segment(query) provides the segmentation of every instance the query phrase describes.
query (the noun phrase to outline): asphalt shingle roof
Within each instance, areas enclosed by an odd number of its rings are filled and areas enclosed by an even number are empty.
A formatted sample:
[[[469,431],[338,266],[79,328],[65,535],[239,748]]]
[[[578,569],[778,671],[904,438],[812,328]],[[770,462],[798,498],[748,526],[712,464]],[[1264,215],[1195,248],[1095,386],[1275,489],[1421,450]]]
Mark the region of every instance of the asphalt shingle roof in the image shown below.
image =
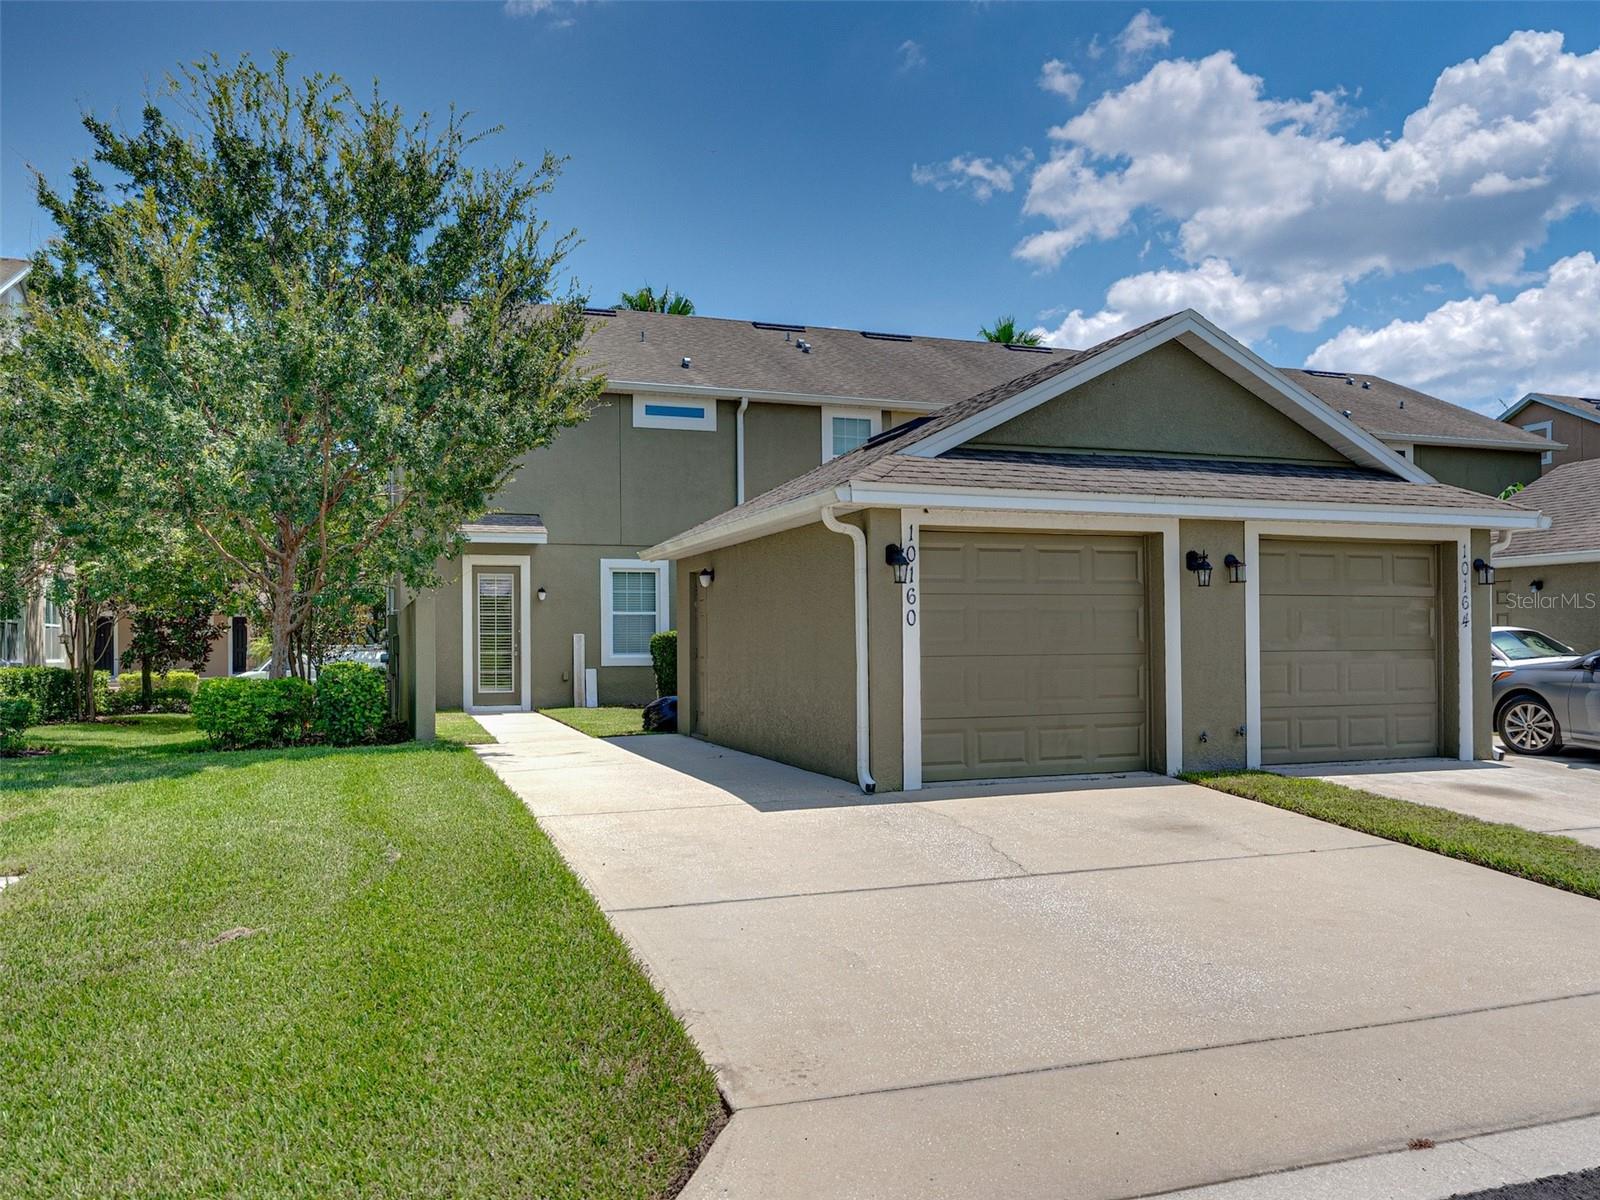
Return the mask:
[[[1378,436],[1393,440],[1417,437],[1435,437],[1502,442],[1511,447],[1548,449],[1548,440],[1489,417],[1382,378],[1365,374],[1332,374],[1284,368],[1285,375],[1337,411],[1349,410],[1352,421]]]
[[[27,259],[6,257],[0,257],[0,294],[9,289],[19,278],[23,276],[31,265],[31,261]]]
[[[522,536],[548,534],[540,514],[491,513],[474,521],[462,523],[461,532],[470,538],[474,536]]]
[[[1518,532],[1512,537],[1508,548],[1500,553],[1506,555],[1528,555],[1600,550],[1600,458],[1565,464],[1551,470],[1511,498],[1511,503],[1522,508],[1537,509],[1552,519],[1552,527],[1546,530]]]
[[[1542,398],[1565,404],[1583,411],[1593,410],[1595,417],[1600,419],[1600,398],[1562,395],[1550,393],[1533,393],[1535,399]]]
[[[980,340],[864,335],[861,331],[823,327],[761,328],[752,321],[622,310],[592,319],[585,343],[588,365],[620,383],[702,386],[735,395],[744,391],[773,392],[937,406],[960,400],[1049,362],[1070,358],[1072,351],[1013,348]]]

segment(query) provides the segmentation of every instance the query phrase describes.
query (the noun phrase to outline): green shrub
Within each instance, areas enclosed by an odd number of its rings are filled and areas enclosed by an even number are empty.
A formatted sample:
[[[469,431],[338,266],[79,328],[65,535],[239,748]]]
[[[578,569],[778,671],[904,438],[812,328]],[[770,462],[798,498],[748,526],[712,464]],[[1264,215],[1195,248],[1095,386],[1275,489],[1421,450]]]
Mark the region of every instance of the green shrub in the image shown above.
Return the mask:
[[[73,672],[69,668],[42,666],[0,668],[0,698],[27,698],[35,705],[35,722],[40,723],[71,721],[76,717],[75,695],[76,683]]]
[[[35,723],[37,708],[32,699],[24,697],[0,698],[0,754],[14,754],[25,748],[24,730]]]
[[[157,689],[171,692],[175,694],[180,691],[192,698],[198,689],[199,677],[196,671],[172,670],[155,677],[154,684]]]
[[[195,693],[193,704],[196,725],[217,748],[226,749],[256,748],[292,744],[305,740],[313,714],[314,692],[312,685],[301,679],[253,680],[234,678],[217,678],[204,681]]]
[[[677,635],[675,629],[653,635],[650,642],[650,650],[658,696],[677,695]]]
[[[181,686],[164,685],[153,688],[150,711],[160,713],[187,713],[191,711],[194,697],[194,690]]]
[[[137,676],[124,674],[121,678],[120,686],[97,700],[98,711],[103,715],[119,716],[142,711],[142,700],[140,683]]]
[[[374,741],[388,714],[387,682],[383,672],[360,662],[342,661],[328,664],[319,672],[315,689],[315,730],[327,741],[335,745],[351,745]]]

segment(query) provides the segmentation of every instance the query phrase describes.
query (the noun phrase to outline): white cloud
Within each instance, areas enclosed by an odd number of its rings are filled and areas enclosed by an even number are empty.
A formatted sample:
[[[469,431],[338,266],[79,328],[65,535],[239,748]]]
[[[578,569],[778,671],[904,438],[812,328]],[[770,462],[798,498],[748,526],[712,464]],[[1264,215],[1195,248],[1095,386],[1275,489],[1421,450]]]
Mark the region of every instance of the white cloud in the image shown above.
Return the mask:
[[[503,7],[506,15],[519,17],[526,16],[535,16],[547,11],[553,6],[555,0],[506,0]]]
[[[1076,100],[1084,81],[1082,76],[1067,69],[1066,64],[1058,59],[1050,59],[1043,64],[1037,86],[1046,91],[1061,95],[1070,100]]]
[[[1140,10],[1114,40],[1119,53],[1119,70],[1130,70],[1141,59],[1156,49],[1168,47],[1173,31],[1148,10]]]
[[[941,192],[949,190],[969,190],[977,201],[986,202],[997,192],[1009,193],[1013,190],[1017,175],[1031,163],[1031,153],[1025,151],[1022,155],[1009,157],[1002,161],[981,157],[957,155],[944,162],[912,165],[911,174],[912,182],[924,186],[931,186]]]
[[[1223,259],[1207,259],[1193,269],[1146,272],[1120,279],[1108,291],[1104,307],[1089,315],[1078,309],[1068,313],[1055,329],[1041,331],[1050,345],[1082,349],[1156,317],[1192,307],[1235,335],[1247,340],[1261,337],[1272,327],[1281,326],[1309,331],[1337,314],[1344,305],[1345,291],[1338,277],[1306,275],[1290,283],[1254,283],[1235,274]]]
[[[903,73],[926,66],[927,62],[926,54],[922,45],[912,39],[907,39],[900,44],[896,51],[896,57],[898,70]]]
[[[1049,268],[1078,246],[1123,235],[1141,214],[1177,226],[1177,252],[1190,264],[1221,257],[1244,277],[1280,283],[1308,274],[1353,280],[1371,272],[1453,265],[1478,286],[1517,279],[1528,251],[1542,242],[1551,222],[1600,197],[1600,49],[1583,56],[1564,52],[1562,34],[1520,32],[1482,56],[1442,71],[1426,105],[1409,115],[1398,140],[1349,142],[1337,132],[1349,115],[1339,94],[1318,92],[1303,100],[1265,97],[1262,79],[1242,72],[1230,53],[1157,63],[1139,80],[1102,98],[1049,133],[1057,148],[1032,174],[1023,211],[1052,224],[1016,247],[1018,258]]]
[[[1308,368],[1378,373],[1452,400],[1479,404],[1497,413],[1496,403],[1512,400],[1531,390],[1584,395],[1600,395],[1600,265],[1592,252],[1585,251],[1555,262],[1542,282],[1503,302],[1492,294],[1448,302],[1415,321],[1396,320],[1378,329],[1347,328],[1315,349],[1305,361]]]

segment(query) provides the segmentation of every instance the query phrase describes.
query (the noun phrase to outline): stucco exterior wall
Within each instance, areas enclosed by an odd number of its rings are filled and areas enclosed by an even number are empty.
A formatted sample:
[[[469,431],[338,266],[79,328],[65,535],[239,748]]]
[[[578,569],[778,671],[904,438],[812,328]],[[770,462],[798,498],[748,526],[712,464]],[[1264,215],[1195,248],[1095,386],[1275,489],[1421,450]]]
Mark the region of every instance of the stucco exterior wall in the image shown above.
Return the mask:
[[[1496,497],[1514,483],[1528,484],[1540,477],[1540,453],[1514,450],[1495,450],[1416,445],[1413,452],[1413,462],[1440,482]]]
[[[1167,343],[983,434],[971,444],[978,447],[1135,452],[1201,457],[1252,458],[1297,462],[1346,462],[1336,450],[1176,343]]]
[[[851,781],[855,778],[854,658],[851,542],[817,524],[679,561],[679,598],[686,611],[691,578],[709,566],[716,578],[697,600],[705,606],[704,674],[699,692],[687,700],[703,717],[704,736],[717,743]],[[679,629],[680,705],[691,658],[697,651],[688,622]]]
[[[869,719],[870,767],[879,791],[898,791],[904,786],[903,763],[904,736],[903,717],[903,684],[902,585],[896,584],[884,558],[885,547],[901,542],[901,514],[899,509],[873,509],[853,519],[864,528],[866,540],[869,653]]]
[[[1566,444],[1566,449],[1552,451],[1552,461],[1545,469],[1552,469],[1565,463],[1600,458],[1600,423],[1577,417],[1534,400],[1509,423],[1524,430],[1530,425],[1550,421],[1552,440]]]
[[[746,477],[745,499],[751,499],[819,465],[821,461],[821,409],[811,406],[752,403],[746,411],[745,455]]]
[[[1600,649],[1600,562],[1497,569],[1495,591],[1495,624],[1533,628],[1546,633],[1582,652]],[[1542,583],[1541,591],[1534,592],[1530,586],[1535,579]]]
[[[1224,557],[1230,553],[1244,559],[1244,525],[1233,521],[1181,521],[1178,554],[1190,549],[1206,551],[1214,569],[1210,588],[1199,588],[1192,573],[1180,571],[1182,634],[1183,749],[1185,770],[1243,769],[1248,763],[1248,743],[1238,731],[1246,725],[1245,623],[1246,587],[1229,583]]]

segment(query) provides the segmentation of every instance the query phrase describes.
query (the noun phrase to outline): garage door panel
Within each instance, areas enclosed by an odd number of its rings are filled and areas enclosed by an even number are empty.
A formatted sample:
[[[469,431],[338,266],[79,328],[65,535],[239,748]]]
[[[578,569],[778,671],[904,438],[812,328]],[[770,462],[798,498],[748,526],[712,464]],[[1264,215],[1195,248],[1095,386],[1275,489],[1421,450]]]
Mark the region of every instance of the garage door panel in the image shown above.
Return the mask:
[[[1147,760],[1146,725],[1141,716],[1089,715],[1077,716],[1028,716],[1013,718],[961,718],[951,721],[924,721],[924,778],[930,781],[1142,770]]]
[[[1439,752],[1440,625],[1437,550],[1430,544],[1272,541],[1261,545],[1261,645],[1262,757],[1264,764],[1426,756]]]
[[[1363,594],[1408,595],[1433,600],[1438,590],[1438,560],[1432,544],[1375,543],[1368,548],[1346,543],[1299,543],[1280,541],[1269,544],[1264,540],[1259,551],[1259,571],[1263,594],[1290,595],[1359,595]]]
[[[950,720],[964,715],[987,717],[1030,714],[1051,715],[1103,712],[1143,714],[1147,706],[1148,674],[1144,660],[1116,656],[1022,655],[931,659],[923,663],[925,717]]]
[[[929,780],[1008,777],[1143,769],[1148,757],[1149,677],[1144,545],[1142,538],[1094,535],[964,533],[928,530],[920,550],[924,778]]]

